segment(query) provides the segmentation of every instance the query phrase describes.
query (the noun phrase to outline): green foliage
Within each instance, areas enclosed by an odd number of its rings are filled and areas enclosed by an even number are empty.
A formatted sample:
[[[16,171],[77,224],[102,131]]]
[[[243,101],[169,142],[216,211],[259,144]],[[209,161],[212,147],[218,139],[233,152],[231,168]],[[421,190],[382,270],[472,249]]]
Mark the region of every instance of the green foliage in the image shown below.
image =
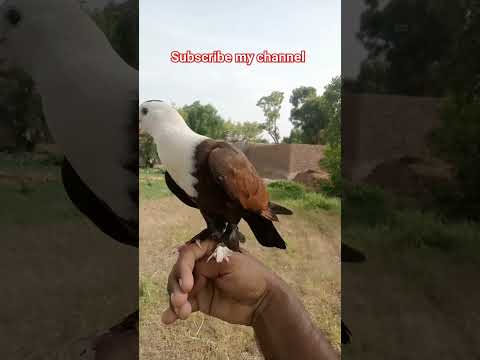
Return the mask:
[[[198,100],[190,105],[186,105],[178,109],[179,113],[185,120],[191,129],[196,132],[214,139],[221,139],[233,142],[248,142],[257,143],[266,141],[261,138],[263,130],[263,125],[256,122],[234,122],[230,120],[226,121],[219,115],[217,110],[212,104],[202,105]]]
[[[192,130],[200,134],[216,139],[226,139],[227,131],[225,121],[218,113],[217,109],[210,104],[202,105],[199,101],[195,101],[193,104],[184,106],[178,110],[189,126]]]
[[[257,106],[263,110],[265,118],[265,123],[263,124],[263,128],[270,136],[277,145],[280,141],[280,136],[277,122],[280,117],[280,113],[281,107],[284,97],[284,92],[274,91],[270,95],[262,97],[257,103]]]
[[[300,198],[304,197],[306,190],[304,186],[300,184],[294,182],[288,181],[276,181],[268,184],[268,189],[271,196],[276,199],[291,199]]]
[[[361,66],[360,73],[353,87],[354,91],[401,94],[415,96],[433,96],[440,97],[459,90],[473,93],[478,91],[480,65],[477,60],[480,53],[477,39],[480,35],[480,10],[476,1],[434,1],[430,0],[416,1],[393,0],[388,2],[365,0],[366,8],[361,17],[360,31],[356,34],[368,52],[368,56]]]
[[[152,137],[147,134],[143,133],[139,135],[139,158],[140,156],[139,163],[140,167],[153,167],[154,165],[159,163],[159,159],[155,143]]]
[[[480,241],[480,229],[477,223],[463,221],[457,222],[448,222],[434,213],[407,209],[394,211],[390,209],[388,221],[374,222],[351,221],[347,223],[345,219],[354,220],[342,214],[342,237],[349,242],[359,242],[373,245],[375,249],[384,248],[398,256],[398,251],[425,250],[430,253],[432,249],[447,252],[450,256],[454,253],[463,257],[473,259],[478,263],[478,252]],[[368,205],[364,205],[363,209],[366,210]],[[345,205],[343,212],[347,209]]]
[[[329,197],[320,193],[307,191],[303,185],[289,181],[278,181],[270,183],[267,187],[270,195],[270,197],[273,201],[281,201],[283,205],[309,211],[316,211],[320,210],[331,211],[335,211],[339,210],[340,206],[339,200],[337,198]]]
[[[231,121],[227,121],[224,125],[225,125],[225,134],[226,132],[225,140],[232,142],[238,142],[259,143],[264,141],[261,137],[263,130],[262,125],[256,122],[251,122],[235,123]]]
[[[325,88],[321,98],[322,100],[322,106],[328,118],[328,121],[323,132],[322,137],[325,142],[333,146],[340,145],[341,141],[341,88],[342,84],[339,76],[333,78],[329,84]]]
[[[103,31],[118,54],[131,66],[138,70],[138,41],[139,37],[138,16],[138,1],[134,0],[129,0],[122,3],[109,2],[102,10],[96,10],[92,13],[92,17],[101,30]]]
[[[321,96],[317,96],[316,88],[303,86],[293,90],[289,100],[292,106],[290,114],[290,120],[294,127],[289,137],[283,140],[287,143],[297,143],[320,144],[330,143],[335,144],[340,142],[340,116],[341,94],[341,82],[340,77],[334,77],[329,84],[325,87],[324,92]]]
[[[304,143],[303,138],[303,133],[301,129],[293,128],[291,131],[289,136],[288,137],[284,137],[282,141],[283,143],[292,144],[299,144]]]
[[[42,110],[41,99],[35,88],[34,83],[30,76],[24,72],[18,69],[11,69],[1,73],[2,83],[2,87],[0,90],[0,121],[7,123],[9,127],[13,129],[15,136],[16,149],[31,151],[38,142],[45,142],[50,139],[50,135],[44,119]]]
[[[340,208],[340,204],[337,198],[329,197],[321,193],[315,192],[307,192],[302,200],[301,198],[303,208],[307,210],[324,210],[328,211],[333,210],[337,210]]]
[[[446,104],[442,113],[442,126],[434,131],[432,135],[432,144],[439,155],[453,165],[456,173],[455,177],[459,187],[459,191],[451,194],[449,198],[442,196],[442,199],[447,207],[445,210],[449,216],[463,216],[477,220],[480,219],[480,127],[480,102],[462,103],[457,102],[451,98]]]
[[[324,153],[325,157],[320,161],[320,166],[327,170],[330,175],[330,181],[322,184],[322,190],[327,193],[333,195],[337,196],[341,196],[343,187],[342,186],[341,163],[341,145],[338,143],[329,143],[325,148]]]
[[[393,210],[391,204],[383,190],[377,187],[364,185],[344,187],[342,202],[344,202],[342,218],[345,222],[344,226],[349,226],[353,223],[358,223],[370,226],[381,225],[387,224],[391,221],[393,214]]]

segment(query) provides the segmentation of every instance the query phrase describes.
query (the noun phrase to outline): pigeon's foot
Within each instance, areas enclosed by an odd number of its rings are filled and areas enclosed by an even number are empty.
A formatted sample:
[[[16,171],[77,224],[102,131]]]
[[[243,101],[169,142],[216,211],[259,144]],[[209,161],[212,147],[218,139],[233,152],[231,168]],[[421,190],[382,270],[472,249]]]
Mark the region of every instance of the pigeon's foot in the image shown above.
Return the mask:
[[[221,263],[224,259],[228,262],[229,262],[229,256],[234,252],[228,248],[225,244],[221,243],[219,243],[213,253],[208,257],[207,262],[209,262],[214,257],[217,263]]]

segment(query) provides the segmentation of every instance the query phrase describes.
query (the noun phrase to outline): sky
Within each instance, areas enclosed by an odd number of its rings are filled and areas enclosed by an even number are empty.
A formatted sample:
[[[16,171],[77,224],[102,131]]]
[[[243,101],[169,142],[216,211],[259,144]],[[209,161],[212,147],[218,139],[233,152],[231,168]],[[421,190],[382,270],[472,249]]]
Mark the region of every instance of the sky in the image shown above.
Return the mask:
[[[341,69],[341,7],[341,0],[299,0],[295,2],[272,0],[219,1],[215,0],[195,1],[175,1],[141,0],[140,8],[140,100],[159,99],[182,106],[198,100],[203,104],[210,103],[216,107],[222,117],[236,121],[264,121],[263,112],[255,105],[260,98],[274,91],[284,91],[284,98],[279,125],[281,136],[288,136],[292,127],[289,121],[290,104],[288,100],[293,89],[300,86],[314,86],[320,94],[334,76],[340,75]],[[253,64],[249,66],[242,64],[176,64],[170,62],[170,52],[176,50],[184,52],[188,49],[194,52],[210,52],[216,50],[227,52],[260,52],[266,49],[270,52],[298,52],[306,49],[306,64]]]

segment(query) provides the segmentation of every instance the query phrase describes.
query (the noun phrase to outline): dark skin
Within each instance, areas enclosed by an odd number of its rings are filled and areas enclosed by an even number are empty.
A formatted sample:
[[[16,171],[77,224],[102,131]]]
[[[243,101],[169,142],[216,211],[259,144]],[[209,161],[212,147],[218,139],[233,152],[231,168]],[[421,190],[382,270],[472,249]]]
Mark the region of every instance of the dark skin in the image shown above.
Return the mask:
[[[253,327],[259,348],[266,359],[284,360],[291,359],[339,359],[338,355],[312,321],[301,302],[288,285],[260,262],[243,249],[231,255],[228,262],[217,263],[213,260],[207,263],[207,257],[214,249],[217,243],[211,240],[205,240],[200,248],[195,244],[184,245],[179,250],[179,257],[170,274],[167,287],[170,298],[170,307],[163,312],[162,321],[168,325],[179,319],[186,320],[192,312],[199,311],[233,324],[239,324]]]

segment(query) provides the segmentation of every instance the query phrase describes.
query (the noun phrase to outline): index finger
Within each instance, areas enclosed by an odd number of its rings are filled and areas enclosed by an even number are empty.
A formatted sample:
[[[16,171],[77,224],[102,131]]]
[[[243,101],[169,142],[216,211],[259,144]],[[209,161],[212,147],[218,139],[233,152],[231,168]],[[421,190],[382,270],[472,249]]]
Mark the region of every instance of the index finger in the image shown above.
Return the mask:
[[[214,240],[206,240],[201,242],[201,247],[194,243],[186,245],[186,246],[179,250],[179,256],[175,265],[174,266],[174,271],[180,285],[181,290],[187,293],[191,291],[194,285],[193,270],[195,266],[195,263],[213,250],[217,244]]]

